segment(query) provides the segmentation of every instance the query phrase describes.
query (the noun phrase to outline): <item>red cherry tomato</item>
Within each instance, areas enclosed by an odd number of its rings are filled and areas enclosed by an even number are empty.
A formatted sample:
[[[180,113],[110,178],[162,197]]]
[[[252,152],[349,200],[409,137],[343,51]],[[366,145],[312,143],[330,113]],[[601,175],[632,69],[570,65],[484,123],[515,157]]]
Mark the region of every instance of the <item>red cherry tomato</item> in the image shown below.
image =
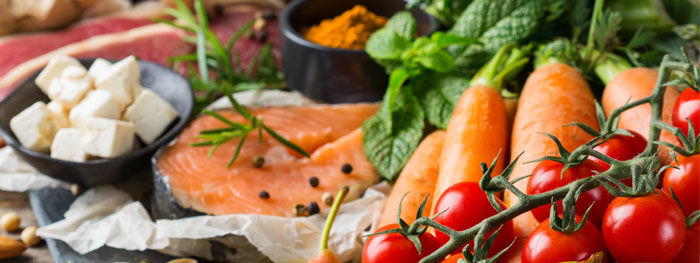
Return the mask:
[[[583,228],[573,233],[568,234],[551,229],[548,219],[540,223],[530,235],[527,240],[523,249],[521,256],[522,263],[555,263],[573,261],[582,261],[588,259],[596,253],[601,252],[605,253],[605,248],[603,238],[597,228],[591,222],[586,222]],[[577,222],[581,222],[582,218],[578,216],[576,218]]]
[[[447,189],[438,200],[434,209],[435,213],[444,212],[435,218],[435,221],[453,229],[458,231],[465,230],[498,213],[491,205],[485,193],[480,189],[478,184],[473,182],[462,182],[454,185]],[[512,222],[508,221],[502,228],[488,252],[489,257],[508,247],[515,237],[514,235]],[[450,237],[441,232],[436,231],[436,236],[441,245],[447,243]],[[500,207],[505,210],[505,205],[499,200]],[[454,250],[454,253],[461,253],[462,249]],[[472,241],[470,247],[474,247]],[[492,231],[486,238],[491,235]]]
[[[536,166],[528,180],[527,189],[527,194],[536,194],[546,192],[564,186],[569,183],[579,179],[589,177],[594,175],[594,171],[602,172],[602,168],[593,161],[587,160],[574,167],[571,167],[564,172],[563,177],[561,174],[564,165],[554,161],[546,160],[541,162]],[[594,225],[599,226],[602,220],[604,212],[612,197],[606,189],[601,186],[579,195],[576,208],[576,214],[580,216],[584,215],[589,206],[595,202],[588,218]],[[548,220],[550,214],[551,204],[532,209],[533,216],[540,222]],[[562,202],[558,201],[559,214],[562,212]]]
[[[463,255],[460,253],[459,254],[455,254],[448,256],[444,261],[443,259],[442,263],[459,263],[460,258],[461,259],[464,259]],[[466,262],[465,260],[464,262]]]
[[[647,140],[640,134],[631,130],[625,130],[633,136],[620,135],[616,135],[603,143],[595,147],[594,149],[614,159],[623,161],[631,159],[644,151],[647,145]],[[589,156],[590,159],[600,165],[603,170],[608,170],[610,165],[595,157]]]
[[[695,222],[697,223],[687,229],[685,242],[681,250],[675,258],[674,263],[700,263],[700,222]]]
[[[438,242],[434,235],[427,232],[419,237],[423,252],[419,254],[414,244],[409,239],[398,233],[385,234],[370,236],[367,240],[364,246],[362,256],[362,262],[367,263],[408,262],[406,263],[416,262],[435,251],[439,246]],[[375,233],[391,229],[399,228],[398,224],[390,224],[378,229]]]
[[[672,122],[673,126],[680,128],[686,135],[690,137],[688,134],[689,130],[689,124],[687,120],[688,118],[693,123],[695,131],[694,137],[700,135],[700,92],[694,90],[690,88],[686,88],[678,97],[674,105],[672,113]]]
[[[673,199],[665,193],[659,190],[640,197],[617,197],[609,205],[605,212],[601,229],[606,247],[614,259],[621,263],[634,262],[671,262],[681,249],[686,237],[685,221],[681,210]]]
[[[696,154],[688,157],[682,156],[677,156],[678,164],[675,165],[680,169],[669,168],[665,173],[663,180],[663,190],[670,195],[672,189],[675,194],[678,198],[680,202],[685,215],[688,216],[693,212],[700,209],[700,154]]]

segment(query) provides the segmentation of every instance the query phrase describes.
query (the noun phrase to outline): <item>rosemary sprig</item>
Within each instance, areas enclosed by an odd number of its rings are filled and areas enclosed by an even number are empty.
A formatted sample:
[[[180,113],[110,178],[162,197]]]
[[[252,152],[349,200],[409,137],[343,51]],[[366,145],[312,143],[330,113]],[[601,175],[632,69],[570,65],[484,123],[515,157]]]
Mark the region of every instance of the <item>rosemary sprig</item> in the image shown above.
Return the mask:
[[[201,131],[197,138],[203,141],[190,144],[195,147],[212,146],[207,156],[210,157],[218,147],[233,139],[240,138],[235,152],[227,166],[231,167],[239,155],[243,145],[249,134],[257,130],[260,144],[262,142],[263,130],[277,141],[306,157],[310,157],[303,149],[285,138],[263,123],[261,118],[253,115],[249,111],[239,104],[232,94],[236,92],[261,89],[267,86],[280,87],[284,84],[281,74],[277,71],[276,64],[271,54],[269,44],[265,45],[249,63],[248,67],[244,70],[241,64],[239,55],[232,47],[252,26],[255,20],[250,21],[231,37],[225,47],[209,27],[209,23],[202,0],[196,0],[194,4],[196,15],[180,0],[175,0],[178,9],[166,9],[166,13],[176,18],[176,21],[160,19],[159,22],[184,30],[196,36],[185,36],[184,40],[196,44],[195,53],[182,55],[169,58],[170,65],[176,68],[185,63],[189,68],[188,80],[195,91],[202,91],[206,94],[197,98],[196,102],[195,113],[200,112],[213,117],[226,124],[225,128],[213,129]],[[208,105],[219,95],[226,96],[236,111],[247,120],[248,124],[233,122],[220,114],[203,108]],[[195,70],[193,62],[198,66]]]

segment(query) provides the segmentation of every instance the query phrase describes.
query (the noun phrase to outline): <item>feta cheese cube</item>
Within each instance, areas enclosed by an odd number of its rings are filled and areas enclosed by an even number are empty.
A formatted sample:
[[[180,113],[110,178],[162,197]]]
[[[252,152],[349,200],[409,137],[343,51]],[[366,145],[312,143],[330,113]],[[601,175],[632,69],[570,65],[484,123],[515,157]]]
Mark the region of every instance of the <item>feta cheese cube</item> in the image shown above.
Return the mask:
[[[111,92],[119,107],[120,112],[122,111],[132,103],[134,98],[133,89],[134,86],[139,84],[140,70],[138,63],[133,55],[114,64],[102,75],[98,77],[95,84],[97,89],[105,90]]]
[[[135,126],[136,133],[144,143],[149,144],[159,137],[172,121],[177,117],[177,113],[169,103],[152,91],[147,89],[144,89],[135,100],[126,110],[124,116],[125,120],[133,122]]]
[[[35,80],[36,85],[43,91],[48,95],[48,91],[51,84],[52,80],[59,78],[62,74],[65,68],[71,66],[75,66],[82,67],[79,61],[74,58],[67,56],[63,55],[59,55],[54,57],[49,61],[47,65],[40,73]]]
[[[61,129],[69,127],[70,125],[68,118],[68,110],[60,103],[56,101],[51,101],[46,106],[48,111],[49,117],[53,123],[56,129]]]
[[[98,117],[114,119],[120,119],[120,112],[117,104],[110,92],[103,90],[91,90],[77,106],[70,110],[69,119],[72,127],[79,128],[85,127],[85,122],[88,117]]]
[[[91,155],[105,158],[109,158],[130,152],[133,146],[134,134],[134,123],[104,118],[88,117],[86,123],[84,151]]]
[[[72,128],[63,128],[58,130],[51,146],[51,157],[57,159],[69,161],[82,162],[86,161],[87,155],[83,149],[84,145],[83,141],[84,137],[83,133],[80,129]]]
[[[52,100],[57,101],[69,109],[78,104],[83,98],[87,92],[93,88],[93,78],[88,75],[83,67],[69,66],[64,71],[61,77],[52,81],[48,91],[48,95]]]
[[[50,119],[47,107],[43,102],[36,102],[15,116],[10,121],[10,128],[22,145],[27,148],[39,152],[48,152],[49,149],[56,131]]]
[[[106,73],[112,65],[112,63],[104,59],[100,58],[97,58],[90,67],[87,73],[95,79],[99,79],[98,78]]]

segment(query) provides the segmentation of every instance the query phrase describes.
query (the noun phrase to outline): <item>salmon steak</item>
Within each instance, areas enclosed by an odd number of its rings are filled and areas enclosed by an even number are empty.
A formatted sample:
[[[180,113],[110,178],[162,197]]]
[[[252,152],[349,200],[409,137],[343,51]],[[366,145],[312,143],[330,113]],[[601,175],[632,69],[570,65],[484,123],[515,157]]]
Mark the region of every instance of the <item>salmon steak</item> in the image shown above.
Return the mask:
[[[157,174],[169,185],[170,193],[181,207],[188,208],[200,213],[216,215],[235,214],[257,214],[290,217],[294,217],[296,204],[307,205],[315,201],[321,209],[325,207],[322,197],[325,193],[335,194],[342,186],[350,186],[350,193],[346,200],[358,198],[366,188],[379,181],[378,173],[364,155],[361,128],[362,123],[376,112],[379,104],[346,104],[342,105],[325,105],[253,108],[249,109],[252,114],[261,118],[263,122],[286,139],[303,148],[311,156],[307,158],[285,146],[264,132],[261,139],[257,131],[250,133],[244,142],[239,155],[233,165],[227,168],[240,140],[234,139],[223,144],[208,158],[211,147],[195,147],[190,144],[202,141],[197,137],[201,131],[227,127],[221,121],[207,115],[201,116],[192,121],[175,142],[158,156],[156,164]],[[247,120],[232,110],[221,110],[217,112],[234,122],[247,123]],[[255,157],[264,157],[264,164],[259,168],[252,165]]]

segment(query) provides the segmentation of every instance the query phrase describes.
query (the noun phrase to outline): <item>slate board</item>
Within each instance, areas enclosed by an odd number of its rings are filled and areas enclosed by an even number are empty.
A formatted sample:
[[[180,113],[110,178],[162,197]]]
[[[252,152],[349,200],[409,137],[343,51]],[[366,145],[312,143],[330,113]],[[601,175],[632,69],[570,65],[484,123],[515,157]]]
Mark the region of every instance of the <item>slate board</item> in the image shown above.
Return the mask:
[[[45,239],[51,254],[57,263],[81,263],[104,262],[165,262],[175,258],[152,250],[140,251],[130,251],[108,247],[103,247],[84,255],[81,255],[73,250],[65,243],[61,241],[53,239]],[[34,190],[29,193],[29,199],[32,209],[35,214],[39,225],[44,226],[63,219],[63,215],[68,209],[75,198],[69,190],[54,188],[42,188],[44,189]]]

